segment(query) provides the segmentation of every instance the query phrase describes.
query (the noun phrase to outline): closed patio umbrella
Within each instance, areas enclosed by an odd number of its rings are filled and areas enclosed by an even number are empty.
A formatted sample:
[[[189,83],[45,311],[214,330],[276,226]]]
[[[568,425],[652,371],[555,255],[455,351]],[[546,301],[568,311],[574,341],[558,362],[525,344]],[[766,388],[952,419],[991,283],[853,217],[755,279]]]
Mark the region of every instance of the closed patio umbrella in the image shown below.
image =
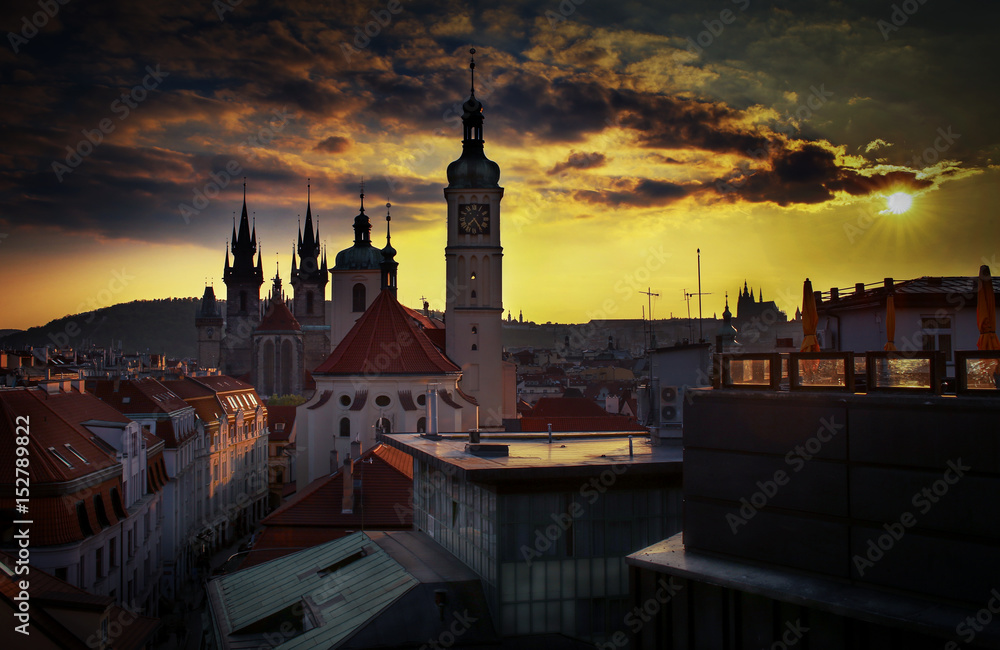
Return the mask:
[[[995,298],[990,271],[988,265],[981,265],[979,275],[977,301],[977,321],[980,334],[976,347],[981,350],[1000,350],[1000,341],[996,333],[996,313]]]
[[[818,317],[815,297],[813,293],[811,281],[807,278],[804,283],[802,309],[802,322],[804,338],[800,350],[802,352],[820,352],[820,347],[816,335],[816,331],[818,324]]]
[[[884,351],[896,351],[897,349],[894,344],[895,326],[895,316],[894,297],[890,294],[887,299],[886,312],[886,335],[887,341],[884,346]]]

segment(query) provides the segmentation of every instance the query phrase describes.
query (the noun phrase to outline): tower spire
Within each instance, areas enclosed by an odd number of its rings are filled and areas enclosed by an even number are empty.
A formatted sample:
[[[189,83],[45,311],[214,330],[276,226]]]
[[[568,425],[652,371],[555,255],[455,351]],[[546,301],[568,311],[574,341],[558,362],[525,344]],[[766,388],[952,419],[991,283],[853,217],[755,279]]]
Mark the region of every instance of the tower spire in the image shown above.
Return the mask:
[[[470,91],[470,95],[474,97],[474,76],[475,64],[474,57],[476,50],[474,47],[470,49],[470,72],[471,82]]]
[[[386,247],[381,251],[383,259],[380,265],[381,275],[381,290],[389,289],[394,295],[397,291],[397,276],[398,262],[395,261],[396,250],[391,246],[391,218],[390,213],[391,203],[387,202],[386,205],[387,213],[385,218],[387,226],[386,237]]]

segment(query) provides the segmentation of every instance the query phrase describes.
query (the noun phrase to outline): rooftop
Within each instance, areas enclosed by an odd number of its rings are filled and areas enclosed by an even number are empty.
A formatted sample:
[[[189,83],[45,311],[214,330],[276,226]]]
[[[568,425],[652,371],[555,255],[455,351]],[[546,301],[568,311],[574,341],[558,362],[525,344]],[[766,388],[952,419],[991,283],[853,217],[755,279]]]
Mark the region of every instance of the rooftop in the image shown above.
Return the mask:
[[[380,441],[405,452],[420,460],[452,468],[467,480],[485,483],[517,482],[524,480],[578,478],[600,475],[604,471],[627,463],[631,475],[661,475],[665,472],[681,472],[682,452],[681,447],[663,446],[652,447],[648,437],[632,434],[633,455],[629,455],[629,432],[601,433],[552,434],[553,442],[549,445],[546,434],[481,434],[482,444],[507,446],[509,455],[476,455],[469,449],[469,435],[441,435],[437,439],[410,433],[380,435]]]

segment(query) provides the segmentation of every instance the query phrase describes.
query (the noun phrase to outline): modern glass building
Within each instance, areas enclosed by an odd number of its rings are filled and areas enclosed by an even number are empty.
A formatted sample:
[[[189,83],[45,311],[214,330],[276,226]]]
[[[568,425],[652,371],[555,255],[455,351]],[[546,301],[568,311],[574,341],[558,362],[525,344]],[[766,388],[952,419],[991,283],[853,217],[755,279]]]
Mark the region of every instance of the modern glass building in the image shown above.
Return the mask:
[[[681,448],[649,446],[648,438],[635,437],[630,444],[627,434],[557,434],[550,445],[544,437],[516,435],[484,439],[484,444],[470,444],[468,436],[443,436],[436,439],[414,434],[384,435],[381,440],[414,456],[414,524],[475,571],[481,578],[492,615],[504,636],[555,633],[598,643],[625,629],[630,604],[625,556],[681,530]]]

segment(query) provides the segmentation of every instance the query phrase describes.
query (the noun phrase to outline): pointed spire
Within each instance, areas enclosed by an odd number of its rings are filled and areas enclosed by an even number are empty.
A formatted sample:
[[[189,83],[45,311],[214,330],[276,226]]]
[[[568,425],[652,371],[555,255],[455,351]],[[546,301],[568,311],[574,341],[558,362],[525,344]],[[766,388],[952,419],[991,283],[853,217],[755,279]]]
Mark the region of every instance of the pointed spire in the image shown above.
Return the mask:
[[[253,222],[251,240],[251,246],[254,251],[257,247],[257,241],[255,225],[255,212],[253,218]]]
[[[297,224],[298,222],[298,247],[301,251],[302,243],[302,234],[301,219],[301,215],[298,215]]]
[[[290,280],[295,280],[297,276],[297,264],[295,251],[295,247],[293,246],[292,256],[291,257],[292,263],[290,276]]]
[[[387,289],[395,294],[397,291],[397,278],[398,262],[395,261],[396,250],[391,246],[391,217],[389,212],[391,207],[391,203],[386,202],[387,213],[385,218],[387,223],[386,246],[381,250],[383,259],[380,265],[381,273],[381,289]]]
[[[475,48],[470,48],[470,76],[471,80],[470,95],[474,98],[474,75],[475,65],[474,56],[476,52]]]
[[[233,213],[233,221],[232,236],[230,240],[233,252],[235,253],[235,247],[237,240],[236,219],[235,210]],[[227,249],[229,248],[230,244],[227,243]]]
[[[224,275],[224,279],[227,278],[230,272],[230,261],[229,257],[230,247],[228,240],[225,249],[225,260]]]

